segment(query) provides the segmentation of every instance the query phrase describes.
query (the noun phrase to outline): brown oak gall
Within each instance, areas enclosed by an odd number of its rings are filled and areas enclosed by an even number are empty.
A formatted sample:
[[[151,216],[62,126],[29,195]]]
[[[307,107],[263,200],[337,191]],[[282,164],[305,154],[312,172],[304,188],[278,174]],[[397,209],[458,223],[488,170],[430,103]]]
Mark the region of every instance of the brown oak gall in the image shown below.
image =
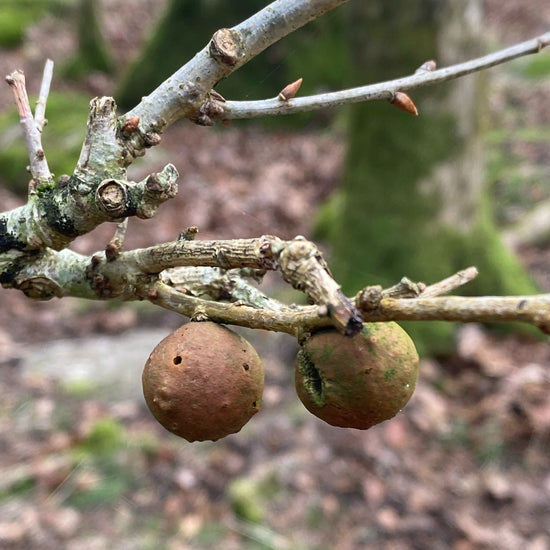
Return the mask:
[[[260,408],[264,384],[264,374],[261,360],[250,343],[239,335],[227,328],[212,322],[188,322],[162,340],[152,352],[145,366],[142,377],[143,392],[148,407],[157,420],[169,431],[189,441],[217,440],[227,435],[238,432]]]
[[[297,357],[295,378],[296,390],[301,401],[311,413],[334,426],[366,429],[394,416],[406,405],[413,393],[417,382],[419,358],[413,342],[405,331],[394,322],[386,323],[365,323],[361,332],[352,338],[345,336],[333,329],[325,330],[315,333],[303,343]]]

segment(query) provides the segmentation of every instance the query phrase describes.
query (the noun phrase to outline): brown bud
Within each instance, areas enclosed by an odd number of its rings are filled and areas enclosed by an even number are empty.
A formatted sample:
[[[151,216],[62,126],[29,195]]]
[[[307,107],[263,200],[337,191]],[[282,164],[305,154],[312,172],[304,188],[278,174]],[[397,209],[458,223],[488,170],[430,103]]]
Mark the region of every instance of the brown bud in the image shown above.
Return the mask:
[[[402,92],[395,92],[393,96],[389,101],[394,105],[400,109],[416,116],[418,115],[418,111],[414,103],[411,99],[406,93]]]
[[[226,102],[226,100],[220,93],[213,89],[209,92],[211,99],[221,102]]]
[[[125,120],[121,127],[121,131],[125,134],[130,135],[134,133],[138,130],[140,119],[138,115],[127,118],[129,119]]]
[[[199,232],[199,228],[196,226],[189,226],[181,233],[180,234],[178,238],[179,241],[190,241],[194,240],[196,236]]]
[[[278,95],[278,98],[282,101],[287,101],[295,97],[302,83],[303,78],[299,78],[299,79],[291,83],[284,87]]]
[[[212,101],[208,101],[202,105],[199,110],[201,114],[206,116],[212,119],[218,119],[223,117],[224,111],[223,107],[218,103]]]
[[[415,71],[415,74],[421,72],[431,72],[437,69],[437,64],[435,60],[429,60],[425,62]]]
[[[106,260],[109,262],[113,261],[116,259],[120,252],[120,246],[119,246],[115,243],[112,242],[107,244],[105,248],[105,252]]]

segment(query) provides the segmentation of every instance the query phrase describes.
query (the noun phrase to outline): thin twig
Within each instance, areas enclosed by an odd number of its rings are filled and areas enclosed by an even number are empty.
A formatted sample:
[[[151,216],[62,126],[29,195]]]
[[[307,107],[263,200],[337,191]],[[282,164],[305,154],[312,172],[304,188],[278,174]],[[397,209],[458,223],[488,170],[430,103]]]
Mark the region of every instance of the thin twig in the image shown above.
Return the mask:
[[[47,247],[40,255],[35,255],[32,261],[25,263],[11,283],[32,298],[48,299],[54,296],[71,296],[92,299],[116,299],[127,301],[147,299],[156,305],[190,317],[205,316],[217,322],[293,334],[336,324],[334,317],[326,315],[328,307],[321,305],[304,306],[284,304],[273,299],[264,299],[258,294],[251,294],[242,287],[235,303],[220,302],[191,295],[186,292],[183,279],[172,278],[172,272],[152,274],[150,265],[138,251],[122,252],[112,261],[108,261],[102,251],[87,258],[67,248],[58,252]],[[463,322],[522,322],[535,325],[545,332],[550,334],[550,294],[526,296],[500,296],[462,297],[457,296],[396,298],[384,297],[379,289],[376,303],[360,300],[361,292],[352,302],[361,313],[364,322],[416,320],[458,321]],[[207,254],[199,254],[200,262],[214,264],[220,260],[207,261]],[[242,247],[238,255],[247,256],[246,249]],[[442,282],[432,286],[442,288],[448,283]],[[192,264],[188,258],[181,263]],[[226,248],[231,241],[224,241]],[[140,256],[145,262],[141,265]]]
[[[477,268],[473,267],[469,267],[439,282],[426,287],[421,293],[419,297],[424,298],[428,298],[445,295],[451,292],[457,288],[466,284],[476,278],[478,274]]]
[[[12,89],[15,99],[19,115],[21,119],[26,119],[32,117],[32,113],[28,97],[24,73],[20,70],[14,70],[11,74],[6,76],[6,82]]]
[[[470,297],[448,296],[444,297],[405,299],[383,299],[377,311],[365,314],[365,320],[387,321],[392,320],[400,321],[407,320],[428,320],[474,322],[523,322],[535,325],[546,334],[550,334],[550,294],[524,296],[490,296]]]
[[[148,293],[149,300],[156,305],[192,318],[204,316],[216,322],[257,329],[295,334],[305,328],[332,326],[331,318],[318,316],[318,306],[305,306],[293,308],[288,306],[283,306],[278,310],[259,308],[243,305],[224,302],[215,302],[183,294],[165,283],[157,281]]]
[[[30,171],[34,181],[29,182],[29,193],[33,193],[36,185],[43,183],[50,183],[53,179],[48,166],[42,146],[40,129],[33,116],[30,105],[25,83],[25,77],[23,71],[15,71],[6,77],[6,81],[13,91],[19,114],[30,162]]]
[[[498,65],[526,55],[537,53],[550,44],[550,31],[538,37],[482,57],[437,70],[429,71],[425,70],[417,72],[413,75],[375,84],[339,91],[301,97],[296,97],[287,101],[282,101],[277,97],[265,100],[251,101],[232,101],[228,100],[219,104],[223,110],[222,119],[233,119],[252,118],[264,116],[275,116],[335,107],[347,104],[380,99],[392,99],[396,92],[434,84],[454,79]]]
[[[418,320],[475,322],[523,322],[535,325],[543,332],[550,333],[550,294],[528,296],[504,297],[493,296],[481,297],[436,296],[432,293],[449,292],[477,276],[476,268],[468,268],[425,289],[433,297],[397,298],[382,297],[376,308],[362,308],[362,304],[356,299],[356,304],[362,311],[364,322]],[[279,331],[295,334],[300,331],[330,326],[333,322],[328,318],[320,314],[318,306],[281,306],[272,310],[212,302],[189,296],[185,296],[164,284],[156,283],[155,304],[192,317],[199,313],[219,322],[227,322],[238,325],[267,330]]]
[[[40,91],[38,99],[36,103],[35,114],[34,118],[40,132],[42,132],[43,128],[47,123],[47,119],[45,117],[45,113],[47,100],[53,75],[53,69],[54,63],[51,59],[47,59],[44,68]]]

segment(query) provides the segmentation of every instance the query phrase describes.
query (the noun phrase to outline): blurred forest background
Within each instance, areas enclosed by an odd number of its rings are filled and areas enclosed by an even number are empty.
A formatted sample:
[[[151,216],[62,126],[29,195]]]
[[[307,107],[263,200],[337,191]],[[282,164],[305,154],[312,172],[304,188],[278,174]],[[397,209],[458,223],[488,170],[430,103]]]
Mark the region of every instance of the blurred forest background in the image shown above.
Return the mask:
[[[524,327],[457,326],[441,323],[406,324],[422,354],[421,378],[411,402],[398,417],[366,432],[332,428],[308,414],[293,393],[293,367],[296,344],[290,336],[242,330],[263,357],[267,378],[263,409],[240,433],[215,443],[189,444],[163,431],[149,415],[141,395],[141,369],[154,344],[185,320],[146,304],[98,304],[72,299],[36,304],[13,291],[0,291],[0,547],[23,549],[305,549],[550,549],[550,352],[548,341]],[[130,220],[127,249],[173,239],[185,226],[198,225],[201,238],[253,237],[267,232],[288,239],[300,233],[321,243],[335,275],[350,295],[366,284],[391,285],[404,276],[431,283],[471,264],[481,269],[479,280],[461,291],[479,294],[518,294],[550,291],[550,54],[544,52],[480,74],[411,93],[421,115],[414,118],[381,101],[334,111],[206,128],[182,121],[166,133],[161,144],[130,169],[134,180],[171,161],[180,170],[179,196],[163,206],[155,220]],[[235,24],[265,5],[263,1],[193,0],[0,0],[0,67],[5,75],[18,68],[25,70],[30,94],[37,93],[46,57],[56,63],[43,140],[49,164],[57,175],[73,171],[84,135],[89,100],[96,95],[114,95],[121,109],[128,109],[206,44],[216,28]],[[302,94],[364,84],[413,73],[425,61],[434,57],[441,67],[534,37],[550,28],[550,5],[545,0],[397,0],[393,3],[352,1],[273,46],[216,88],[230,100],[274,97],[285,84],[303,76]],[[23,203],[27,186],[26,153],[10,88],[0,88],[0,200],[3,211]],[[74,242],[73,248],[87,254],[104,247],[115,229],[106,225]],[[301,301],[273,275],[262,286],[282,300]]]

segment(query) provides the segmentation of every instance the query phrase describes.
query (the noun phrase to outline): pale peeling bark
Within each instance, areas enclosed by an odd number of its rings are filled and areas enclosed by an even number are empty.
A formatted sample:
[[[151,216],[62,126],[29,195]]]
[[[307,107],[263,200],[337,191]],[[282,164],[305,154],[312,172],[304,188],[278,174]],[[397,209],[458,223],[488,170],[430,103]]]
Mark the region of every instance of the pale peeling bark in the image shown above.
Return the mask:
[[[456,276],[434,288],[403,281],[385,292],[380,287],[368,287],[353,300],[345,297],[315,245],[301,237],[285,242],[273,236],[229,241],[192,241],[198,229],[188,227],[176,241],[127,252],[121,250],[126,225],[121,222],[130,216],[152,218],[160,204],[176,195],[178,173],[172,164],[138,182],[127,181],[126,170],[133,160],[161,141],[161,132],[181,117],[206,126],[218,119],[238,117],[247,112],[235,102],[227,102],[213,91],[213,86],[263,50],[311,20],[340,5],[347,0],[277,0],[234,28],[217,30],[209,44],[128,113],[117,117],[114,99],[105,96],[91,101],[87,135],[73,175],[52,179],[39,140],[46,100],[43,93],[33,122],[24,86],[16,91],[29,151],[33,181],[26,205],[0,215],[0,281],[5,288],[17,288],[33,299],[73,296],[99,300],[144,300],[195,318],[209,318],[216,321],[295,334],[331,324],[347,335],[357,332],[365,321],[409,318],[417,305],[420,318],[475,320],[507,320],[511,318],[548,326],[548,298],[521,297],[520,307],[490,301],[476,304],[465,298],[438,308],[438,294],[461,285],[467,278]],[[402,104],[402,89],[418,87],[477,71],[520,55],[536,52],[550,42],[550,33],[496,56],[473,61],[469,66],[422,72],[382,86],[384,90],[359,97],[351,91],[344,101],[338,96],[337,104],[382,97]],[[315,306],[285,305],[265,295],[248,281],[260,281],[266,270],[278,270],[286,282],[307,294]],[[120,223],[114,238],[106,249],[85,257],[66,248],[73,240],[105,222]],[[289,94],[286,87],[275,101],[289,112],[300,105],[296,85]],[[321,104],[309,104],[307,109],[333,105],[330,98],[320,98]]]

